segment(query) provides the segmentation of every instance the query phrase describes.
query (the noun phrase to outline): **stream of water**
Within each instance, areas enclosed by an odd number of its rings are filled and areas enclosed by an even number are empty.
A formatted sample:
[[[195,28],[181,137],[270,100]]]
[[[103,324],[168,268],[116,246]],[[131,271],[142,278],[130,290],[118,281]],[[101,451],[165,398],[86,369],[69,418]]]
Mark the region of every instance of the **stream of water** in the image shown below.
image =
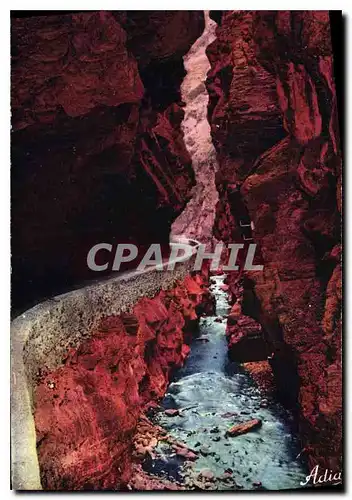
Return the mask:
[[[199,326],[199,330],[193,341],[190,354],[184,366],[177,371],[162,404],[164,409],[179,409],[179,415],[170,417],[162,411],[156,415],[157,422],[174,438],[197,452],[198,458],[192,463],[188,462],[184,465],[184,459],[178,457],[170,447],[165,444],[158,445],[156,458],[146,464],[147,470],[157,475],[176,480],[192,489],[204,472],[212,479],[205,484],[205,489],[230,490],[241,488],[247,490],[263,489],[276,490],[301,488],[300,481],[304,481],[307,472],[302,462],[296,458],[299,452],[299,442],[293,430],[293,417],[279,402],[266,398],[248,373],[238,364],[229,362],[225,332],[226,326],[226,318],[229,308],[226,292],[221,289],[225,276],[213,276],[211,290],[216,300],[216,316],[201,318]],[[262,427],[258,429],[236,437],[225,437],[226,432],[232,425],[248,421],[256,417],[262,421]]]

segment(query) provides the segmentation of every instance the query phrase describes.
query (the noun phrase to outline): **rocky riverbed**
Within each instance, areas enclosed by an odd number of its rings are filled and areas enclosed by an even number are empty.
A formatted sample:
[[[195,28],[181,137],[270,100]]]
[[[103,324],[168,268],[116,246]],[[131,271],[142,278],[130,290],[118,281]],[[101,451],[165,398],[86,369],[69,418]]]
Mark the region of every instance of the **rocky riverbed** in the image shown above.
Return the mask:
[[[300,481],[304,481],[306,470],[304,464],[296,458],[300,451],[298,439],[294,431],[294,420],[292,414],[273,398],[267,397],[241,365],[228,361],[226,335],[226,316],[229,310],[229,306],[223,284],[225,275],[213,277],[211,288],[216,300],[216,316],[202,317],[197,334],[191,346],[191,352],[184,366],[176,372],[160,407],[151,419],[160,426],[158,443],[144,461],[144,470],[156,477],[160,477],[177,484],[179,488],[194,490],[254,490],[259,489],[276,490],[300,488]]]

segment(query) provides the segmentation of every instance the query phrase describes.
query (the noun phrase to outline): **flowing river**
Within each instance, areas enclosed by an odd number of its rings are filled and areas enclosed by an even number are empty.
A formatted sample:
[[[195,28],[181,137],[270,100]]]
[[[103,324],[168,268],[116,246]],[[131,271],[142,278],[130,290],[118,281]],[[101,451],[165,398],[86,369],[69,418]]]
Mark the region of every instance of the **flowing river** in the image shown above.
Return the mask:
[[[163,409],[179,409],[179,414],[170,417],[163,411],[157,412],[155,419],[172,437],[197,453],[197,459],[191,462],[177,455],[170,445],[159,442],[156,458],[145,461],[145,468],[153,474],[177,481],[188,489],[234,490],[238,488],[246,490],[264,489],[271,490],[300,488],[307,474],[304,464],[296,458],[299,453],[299,442],[293,429],[294,423],[292,415],[278,401],[265,398],[248,373],[238,364],[229,362],[225,332],[226,326],[226,315],[229,310],[227,293],[221,289],[225,276],[213,276],[211,290],[216,300],[216,316],[202,318],[191,346],[191,352],[184,366],[176,372],[162,403]],[[236,437],[226,437],[226,431],[233,425],[245,422],[255,418],[263,421],[260,428]]]

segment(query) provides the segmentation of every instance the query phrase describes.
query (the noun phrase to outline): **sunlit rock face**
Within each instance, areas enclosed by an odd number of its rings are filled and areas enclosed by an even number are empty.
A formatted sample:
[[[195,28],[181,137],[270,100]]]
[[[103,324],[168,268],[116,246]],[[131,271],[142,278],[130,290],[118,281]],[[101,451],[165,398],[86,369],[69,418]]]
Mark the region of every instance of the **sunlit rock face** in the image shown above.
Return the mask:
[[[205,28],[203,34],[194,44],[184,58],[184,66],[187,73],[181,85],[181,94],[185,105],[184,110],[185,114],[181,125],[187,150],[192,160],[192,166],[195,173],[196,184],[192,190],[192,198],[188,203],[185,209],[172,225],[172,234],[184,234],[188,237],[206,243],[211,243],[213,236],[213,227],[218,199],[218,194],[215,183],[215,174],[218,168],[215,149],[212,140],[207,116],[209,98],[205,82],[210,65],[206,52],[207,46],[215,40],[216,23],[209,18],[209,12],[205,12]]]
[[[243,275],[243,291],[239,294],[236,274],[229,275],[229,284],[238,308],[237,315],[250,315],[260,323],[274,355],[272,364],[279,388],[298,406],[301,417],[301,434],[309,464],[340,470],[342,453],[341,436],[341,268],[340,264],[341,160],[328,12],[234,12],[222,13],[217,32],[218,38],[208,49],[212,68],[207,81],[210,97],[209,111],[213,138],[219,157],[217,186],[221,195],[215,229],[218,238],[229,242],[240,235],[238,208],[231,202],[230,185],[238,186],[238,197],[254,224],[253,237],[260,249],[265,271]]]
[[[12,20],[12,233],[13,279],[12,299],[15,309],[28,307],[42,298],[65,290],[83,279],[96,278],[86,265],[87,252],[94,244],[104,241],[115,243],[131,241],[142,246],[153,242],[168,243],[171,224],[190,198],[194,179],[190,156],[185,147],[180,126],[183,118],[180,91],[180,85],[185,74],[182,58],[205,28],[203,12],[164,11],[139,13],[119,11],[32,17]]]

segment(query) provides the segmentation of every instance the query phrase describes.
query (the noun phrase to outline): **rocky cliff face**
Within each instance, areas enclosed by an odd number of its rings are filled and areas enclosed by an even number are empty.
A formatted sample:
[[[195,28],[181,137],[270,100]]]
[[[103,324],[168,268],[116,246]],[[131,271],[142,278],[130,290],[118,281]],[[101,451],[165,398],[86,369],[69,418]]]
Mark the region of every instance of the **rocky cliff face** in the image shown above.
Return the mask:
[[[94,277],[86,266],[86,255],[91,246],[102,241],[147,244],[151,242],[168,242],[171,223],[182,210],[189,198],[194,176],[189,155],[184,145],[180,126],[183,116],[180,85],[185,74],[182,58],[205,27],[203,12],[120,12],[96,12],[12,19],[12,210],[13,304],[15,308],[27,307],[41,298],[67,288],[83,279]]]
[[[160,292],[153,299],[141,298],[130,313],[107,318],[89,340],[82,343],[79,348],[68,353],[63,366],[51,373],[42,373],[34,395],[37,447],[43,488],[48,490],[123,489],[131,478],[133,443],[139,418],[144,410],[164,396],[172,370],[182,365],[188,353],[192,330],[200,314],[210,305],[209,293],[204,285],[207,279],[207,271],[193,277],[189,276],[172,289]]]
[[[238,336],[238,320],[251,333],[262,329],[278,386],[299,409],[301,432],[309,463],[336,470],[341,466],[341,302],[340,227],[341,205],[341,154],[339,146],[336,100],[328,12],[234,12],[214,13],[220,26],[217,30],[218,39],[207,49],[212,66],[207,83],[210,95],[209,116],[220,166],[216,184],[222,197],[218,207],[216,235],[225,241],[240,241],[244,237],[252,237],[260,249],[264,272],[229,275],[229,281],[235,303],[231,314],[232,332]],[[255,224],[245,234],[241,224]],[[252,316],[251,321],[243,315]]]

